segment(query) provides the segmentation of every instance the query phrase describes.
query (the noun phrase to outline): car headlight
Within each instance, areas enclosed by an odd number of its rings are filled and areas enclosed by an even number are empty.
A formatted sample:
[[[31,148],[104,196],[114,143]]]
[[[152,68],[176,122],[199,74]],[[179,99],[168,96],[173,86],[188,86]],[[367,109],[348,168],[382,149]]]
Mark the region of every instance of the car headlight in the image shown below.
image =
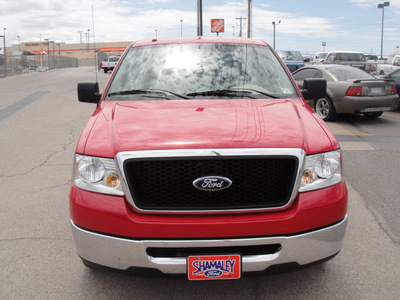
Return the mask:
[[[305,160],[301,183],[299,191],[304,192],[323,188],[331,186],[337,184],[342,181],[342,174],[341,153],[340,149],[335,151],[329,152],[312,155],[307,156]]]
[[[114,159],[85,156],[77,154],[76,153],[75,158],[73,180],[75,186],[81,189],[99,193],[124,196],[124,194]]]

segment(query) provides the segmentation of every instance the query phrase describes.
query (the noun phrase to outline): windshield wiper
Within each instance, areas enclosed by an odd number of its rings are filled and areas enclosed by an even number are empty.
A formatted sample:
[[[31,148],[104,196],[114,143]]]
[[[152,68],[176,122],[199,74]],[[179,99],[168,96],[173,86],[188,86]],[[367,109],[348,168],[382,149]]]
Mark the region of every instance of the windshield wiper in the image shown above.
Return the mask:
[[[186,94],[186,96],[192,97],[197,96],[232,96],[245,95],[252,94],[252,92],[246,91],[242,91],[226,89],[222,89],[224,90],[214,90],[198,92],[194,92]]]
[[[280,98],[281,97],[271,94],[270,94],[266,92],[260,91],[255,89],[251,89],[245,88],[241,90],[245,91],[249,91],[257,93],[268,97],[276,99]]]
[[[188,99],[187,97],[176,93],[165,90],[159,89],[131,89],[133,90],[129,90],[114,92],[110,93],[106,96],[123,95],[131,95],[144,94],[148,94],[165,95],[170,94],[183,99]]]
[[[273,98],[278,98],[280,97],[263,92],[253,89],[248,89],[244,88],[246,89],[232,89],[214,90],[199,92],[195,92],[186,94],[186,96],[192,97],[199,96],[249,96],[255,93],[256,93]]]

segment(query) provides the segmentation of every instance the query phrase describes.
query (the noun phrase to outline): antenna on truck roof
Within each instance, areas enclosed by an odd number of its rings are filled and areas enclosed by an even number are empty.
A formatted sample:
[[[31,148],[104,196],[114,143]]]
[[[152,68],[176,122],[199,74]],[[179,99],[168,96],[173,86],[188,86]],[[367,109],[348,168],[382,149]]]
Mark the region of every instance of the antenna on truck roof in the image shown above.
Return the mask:
[[[94,59],[96,82],[98,82],[98,50],[96,50],[95,34],[94,19],[94,9],[92,4],[91,8],[92,12],[92,20],[93,38],[94,42],[93,46],[94,50]]]

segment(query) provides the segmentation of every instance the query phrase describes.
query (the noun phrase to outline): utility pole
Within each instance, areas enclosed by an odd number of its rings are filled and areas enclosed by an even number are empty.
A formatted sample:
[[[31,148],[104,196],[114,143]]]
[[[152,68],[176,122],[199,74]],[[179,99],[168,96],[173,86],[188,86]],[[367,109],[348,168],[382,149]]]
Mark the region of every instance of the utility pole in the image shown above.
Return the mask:
[[[203,36],[203,23],[202,18],[203,20],[202,13],[202,0],[197,0],[197,35],[199,36]]]
[[[242,20],[244,20],[248,18],[241,17],[239,18],[235,18],[238,19],[240,21],[239,36],[240,37],[242,37]]]
[[[247,38],[251,38],[252,34],[251,24],[252,22],[252,0],[248,0],[248,15]]]

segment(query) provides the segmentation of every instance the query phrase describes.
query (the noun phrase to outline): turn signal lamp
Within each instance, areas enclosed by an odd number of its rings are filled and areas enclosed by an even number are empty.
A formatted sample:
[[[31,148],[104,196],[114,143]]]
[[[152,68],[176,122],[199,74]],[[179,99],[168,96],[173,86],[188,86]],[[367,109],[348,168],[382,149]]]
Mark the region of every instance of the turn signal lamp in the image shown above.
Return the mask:
[[[313,175],[312,171],[308,170],[304,170],[303,175],[303,179],[302,177],[303,183],[308,184],[309,184],[313,182]]]
[[[108,187],[112,187],[113,188],[117,187],[120,183],[119,176],[117,174],[113,173],[110,173],[105,179],[105,181]]]

